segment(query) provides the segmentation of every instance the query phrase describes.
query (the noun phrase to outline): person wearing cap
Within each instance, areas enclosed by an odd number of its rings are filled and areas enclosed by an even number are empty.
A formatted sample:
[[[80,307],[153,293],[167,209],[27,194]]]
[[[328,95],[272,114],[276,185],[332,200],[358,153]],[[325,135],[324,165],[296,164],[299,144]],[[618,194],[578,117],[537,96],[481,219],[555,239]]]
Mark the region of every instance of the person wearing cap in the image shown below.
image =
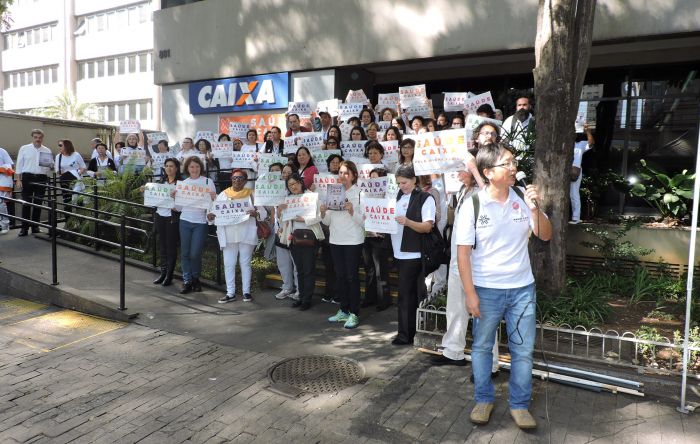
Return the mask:
[[[101,139],[96,137],[96,138],[91,139],[90,143],[90,147],[92,150],[91,159],[96,159],[99,155],[97,148],[98,145],[103,143]],[[107,150],[106,154],[108,158],[113,160],[113,158],[112,153]]]

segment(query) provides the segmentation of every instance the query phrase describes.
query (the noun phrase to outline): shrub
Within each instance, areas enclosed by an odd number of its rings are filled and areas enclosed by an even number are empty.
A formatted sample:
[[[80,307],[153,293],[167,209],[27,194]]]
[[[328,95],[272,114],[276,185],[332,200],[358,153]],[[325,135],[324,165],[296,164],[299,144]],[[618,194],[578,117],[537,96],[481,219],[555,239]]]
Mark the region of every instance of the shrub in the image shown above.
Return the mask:
[[[563,295],[553,299],[544,299],[541,306],[543,321],[556,325],[567,324],[573,327],[579,325],[589,328],[600,325],[608,320],[612,310],[608,302],[610,295],[604,285],[605,281],[595,274],[576,280],[570,279],[567,283],[567,287]]]

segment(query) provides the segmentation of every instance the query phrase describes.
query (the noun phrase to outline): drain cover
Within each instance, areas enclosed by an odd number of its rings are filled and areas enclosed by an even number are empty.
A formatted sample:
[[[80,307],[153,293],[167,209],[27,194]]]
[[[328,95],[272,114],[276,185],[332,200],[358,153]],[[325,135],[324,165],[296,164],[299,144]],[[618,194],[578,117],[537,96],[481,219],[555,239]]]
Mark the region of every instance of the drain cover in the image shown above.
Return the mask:
[[[365,371],[363,366],[354,360],[334,356],[320,355],[318,356],[305,356],[287,359],[273,366],[268,372],[269,379],[272,384],[271,389],[280,392],[287,393],[291,396],[296,396],[302,392],[321,393],[339,391],[358,383],[364,378]]]

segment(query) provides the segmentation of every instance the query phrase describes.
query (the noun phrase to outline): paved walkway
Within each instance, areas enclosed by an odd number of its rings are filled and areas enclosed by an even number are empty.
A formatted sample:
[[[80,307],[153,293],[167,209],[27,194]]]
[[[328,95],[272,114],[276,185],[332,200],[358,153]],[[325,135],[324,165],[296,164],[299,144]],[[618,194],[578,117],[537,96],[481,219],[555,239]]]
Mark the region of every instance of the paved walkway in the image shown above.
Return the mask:
[[[33,332],[31,315],[14,314],[0,315],[0,442],[262,442],[332,442],[545,442],[562,443],[609,442],[700,443],[700,423],[696,414],[680,415],[670,401],[591,392],[536,380],[531,409],[541,426],[528,434],[516,428],[507,412],[507,372],[497,379],[497,405],[489,425],[475,428],[467,418],[473,403],[468,367],[430,367],[426,356],[410,348],[395,348],[388,344],[395,327],[395,311],[363,313],[361,327],[351,332],[323,320],[335,308],[321,303],[306,312],[298,312],[273,298],[274,291],[259,292],[254,303],[215,304],[218,293],[211,290],[186,297],[150,285],[151,273],[128,267],[128,307],[143,313],[136,324],[103,324],[93,332],[86,328],[78,339],[65,336],[66,346]],[[308,354],[332,354],[354,358],[366,367],[366,378],[362,383],[333,394],[304,395],[293,400],[268,391],[267,369],[283,359]],[[59,247],[61,287],[116,303],[116,264]],[[0,237],[0,267],[23,271],[47,282],[48,243],[33,238],[19,239]],[[38,317],[66,312],[54,308],[35,307]],[[35,346],[38,340],[51,344],[43,349]],[[83,325],[76,318],[71,325]]]

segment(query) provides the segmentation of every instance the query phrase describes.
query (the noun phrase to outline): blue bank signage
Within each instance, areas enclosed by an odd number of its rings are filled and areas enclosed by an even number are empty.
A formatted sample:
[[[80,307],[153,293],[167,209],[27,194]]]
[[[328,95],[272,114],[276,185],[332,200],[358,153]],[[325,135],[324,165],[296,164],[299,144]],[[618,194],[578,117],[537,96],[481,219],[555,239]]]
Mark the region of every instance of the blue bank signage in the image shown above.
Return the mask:
[[[289,93],[289,76],[287,72],[254,76],[223,79],[199,82],[189,84],[189,101],[191,114],[219,113],[228,112],[287,108]]]

